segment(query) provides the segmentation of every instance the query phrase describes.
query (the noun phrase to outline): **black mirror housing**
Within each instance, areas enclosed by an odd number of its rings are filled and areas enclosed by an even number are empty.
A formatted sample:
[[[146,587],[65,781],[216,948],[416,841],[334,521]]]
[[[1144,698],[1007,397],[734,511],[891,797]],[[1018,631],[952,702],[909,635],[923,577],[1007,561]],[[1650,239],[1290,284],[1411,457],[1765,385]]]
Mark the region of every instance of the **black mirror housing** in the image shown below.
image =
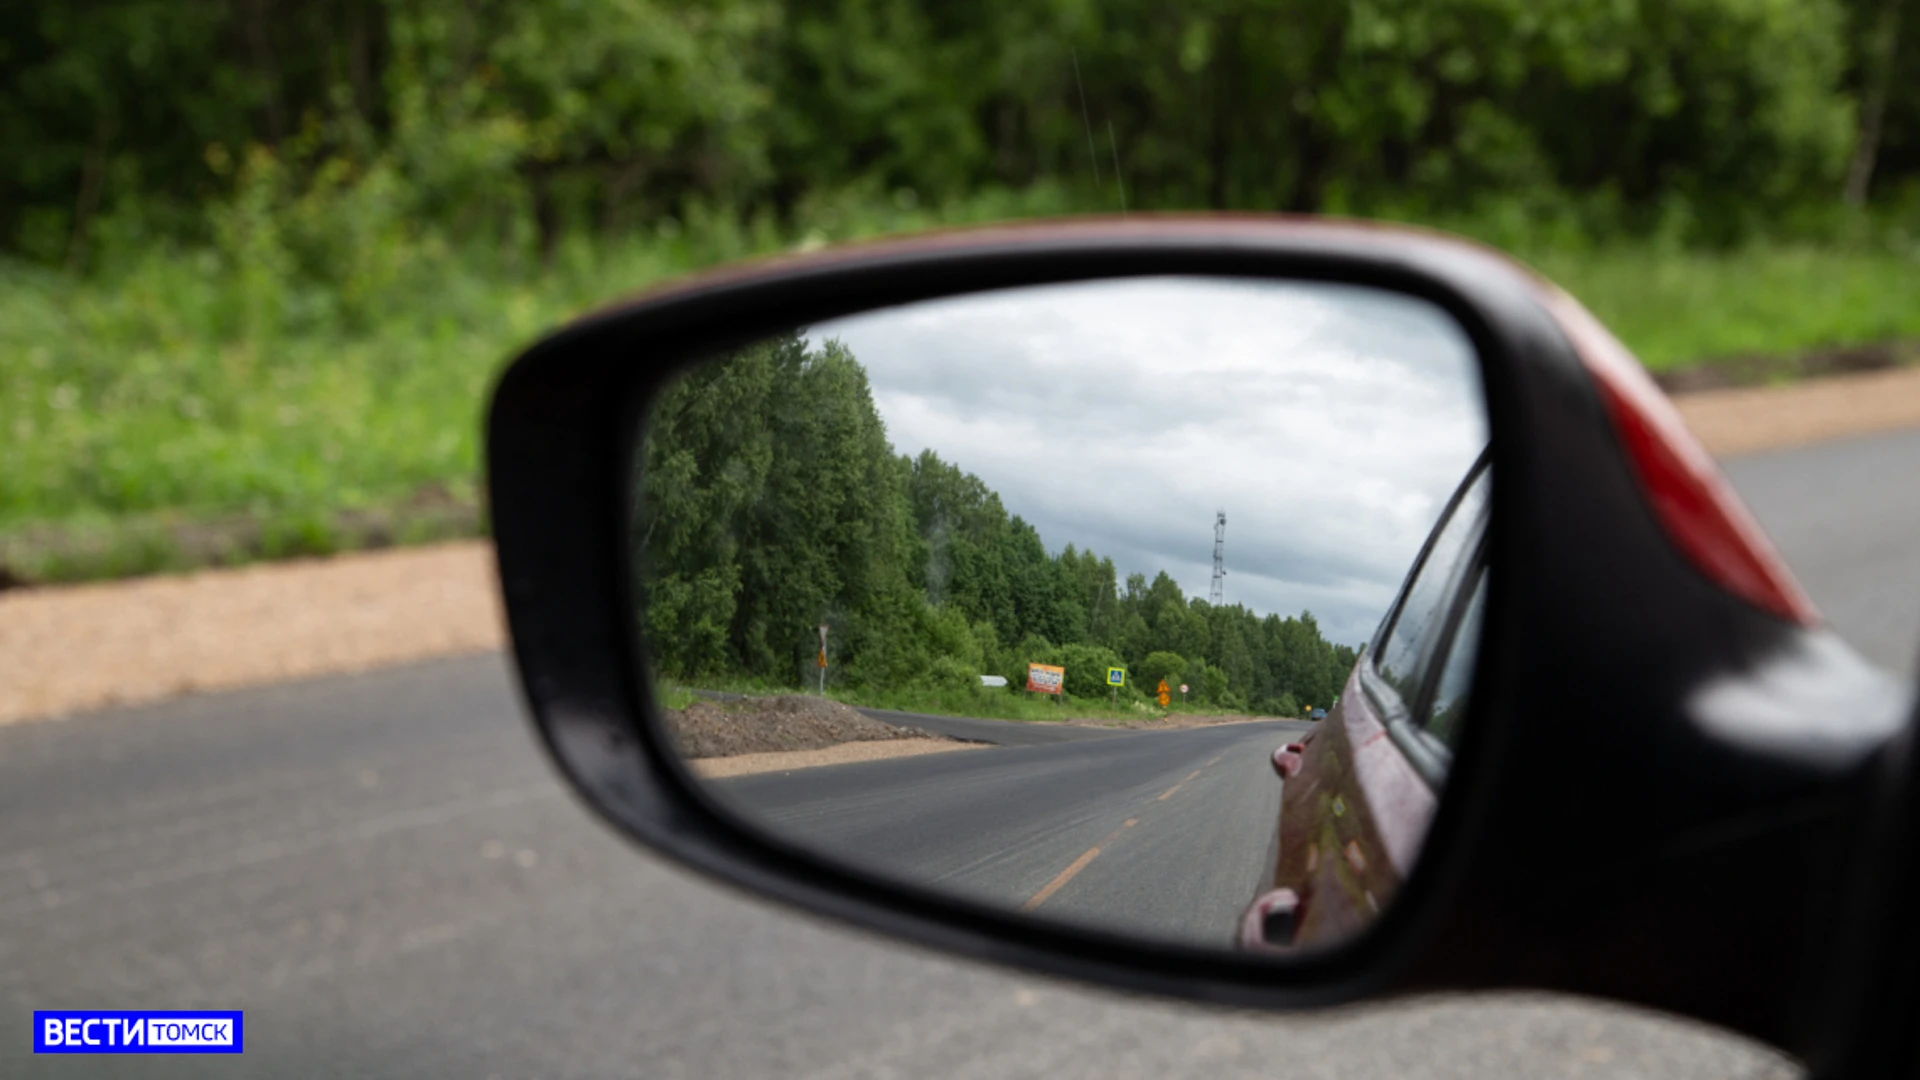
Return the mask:
[[[498,381],[488,421],[488,487],[506,608],[526,700],[548,751],[587,804],[624,835],[713,877],[817,913],[939,949],[1128,990],[1252,1007],[1299,1007],[1438,990],[1526,988],[1593,994],[1693,1016],[1765,1040],[1819,1067],[1892,1059],[1913,989],[1888,963],[1884,938],[1913,889],[1904,868],[1912,695],[1869,668],[1798,606],[1761,554],[1758,584],[1714,571],[1713,535],[1676,533],[1672,496],[1636,438],[1676,446],[1660,400],[1633,399],[1610,338],[1566,296],[1496,252],[1434,234],[1358,224],[1205,216],[1034,224],[887,241],[719,271],[585,317],[529,348]],[[623,550],[632,494],[626,464],[646,401],[685,364],[772,332],[880,307],[997,287],[1152,274],[1230,275],[1360,284],[1421,297],[1456,317],[1481,356],[1498,489],[1489,533],[1493,574],[1469,720],[1421,863],[1372,931],[1344,946],[1273,963],[1036,924],[830,866],[742,827],[700,792],[658,740]],[[1755,705],[1803,702],[1822,722],[1794,726]]]

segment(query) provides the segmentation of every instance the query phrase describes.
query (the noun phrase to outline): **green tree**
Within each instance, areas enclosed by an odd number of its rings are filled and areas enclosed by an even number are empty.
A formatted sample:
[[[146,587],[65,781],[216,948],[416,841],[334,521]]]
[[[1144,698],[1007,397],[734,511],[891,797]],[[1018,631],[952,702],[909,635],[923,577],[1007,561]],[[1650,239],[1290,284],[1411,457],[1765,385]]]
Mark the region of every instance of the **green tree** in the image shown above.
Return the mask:
[[[52,263],[87,266],[97,238],[137,244],[208,235],[208,209],[239,197],[242,163],[262,152],[284,168],[277,213],[313,196],[354,201],[359,185],[374,185],[406,226],[507,247],[530,241],[550,254],[568,231],[616,234],[664,219],[716,215],[831,226],[835,206],[932,202],[998,189],[1063,188],[1080,205],[1275,209],[1425,215],[1485,213],[1572,219],[1591,231],[1666,231],[1687,239],[1732,239],[1799,205],[1835,205],[1851,172],[1862,190],[1893,201],[1920,173],[1920,83],[1907,78],[1920,25],[1907,0],[1633,0],[1542,5],[1524,0],[1128,0],[1094,7],[1077,0],[409,0],[104,0],[84,5],[15,5],[0,14],[0,248]]]
[[[1056,647],[1053,651],[1054,662],[1066,669],[1064,685],[1069,696],[1092,699],[1108,697],[1112,691],[1106,679],[1109,668],[1125,666],[1118,654],[1102,646],[1083,643],[1073,643]]]
[[[1001,673],[1017,693],[1032,662],[1064,666],[1067,693],[1084,699],[1108,696],[1107,669],[1132,666],[1125,697],[1135,700],[1163,679],[1198,683],[1193,701],[1291,714],[1297,701],[1329,701],[1352,666],[1353,650],[1328,644],[1310,613],[1287,619],[1186,599],[1169,574],[1129,574],[1121,592],[1112,560],[1070,545],[1050,556],[1033,526],[1013,515],[979,478],[927,451],[911,459],[892,453],[860,363],[836,340],[813,345],[787,334],[696,369],[664,393],[651,418],[639,465],[635,552],[647,640],[661,669],[679,678],[742,675],[791,685],[811,680],[818,623],[828,624],[831,679],[849,686],[969,688],[980,673]]]
[[[1162,651],[1149,654],[1135,669],[1133,673],[1143,693],[1152,693],[1162,679],[1166,680],[1170,687],[1177,688],[1188,669],[1188,661],[1178,654]]]

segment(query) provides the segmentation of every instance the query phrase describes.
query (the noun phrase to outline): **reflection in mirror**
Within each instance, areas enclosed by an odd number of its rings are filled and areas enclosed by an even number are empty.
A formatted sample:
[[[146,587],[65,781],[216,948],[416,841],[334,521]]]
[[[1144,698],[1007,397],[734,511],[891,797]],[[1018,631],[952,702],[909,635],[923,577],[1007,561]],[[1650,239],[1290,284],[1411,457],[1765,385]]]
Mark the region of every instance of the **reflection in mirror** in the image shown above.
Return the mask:
[[[641,625],[669,738],[701,782],[748,826],[845,866],[977,904],[1161,942],[1280,955],[1349,938],[1385,907],[1417,857],[1460,731],[1486,595],[1487,425],[1474,349],[1454,319],[1426,301],[1363,287],[1251,279],[1155,277],[1009,289],[874,311],[769,339],[692,369],[656,401],[637,448],[633,549]]]

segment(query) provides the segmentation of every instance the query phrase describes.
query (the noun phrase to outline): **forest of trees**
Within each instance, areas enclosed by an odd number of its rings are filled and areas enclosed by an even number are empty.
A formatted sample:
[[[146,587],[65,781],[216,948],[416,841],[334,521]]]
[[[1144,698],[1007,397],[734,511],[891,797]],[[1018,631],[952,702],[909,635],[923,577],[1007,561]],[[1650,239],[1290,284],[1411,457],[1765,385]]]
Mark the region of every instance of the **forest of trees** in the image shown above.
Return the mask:
[[[100,0],[7,6],[0,14],[0,251],[83,270],[105,245],[204,240],[220,226],[203,208],[252,194],[309,223],[314,270],[368,218],[548,250],[572,231],[601,235],[712,212],[830,225],[837,206],[938,200],[1054,182],[1114,208],[1209,207],[1429,216],[1501,206],[1534,217],[1566,216],[1594,234],[1659,229],[1709,244],[1869,200],[1910,206],[1920,172],[1920,16],[1907,0],[1007,0]]]
[[[830,674],[836,686],[977,687],[979,674],[1002,674],[1019,693],[1030,661],[1064,665],[1068,695],[1102,699],[1108,666],[1126,666],[1136,693],[1163,677],[1192,686],[1190,701],[1281,716],[1331,702],[1355,662],[1356,649],[1324,640],[1310,612],[1288,618],[1186,597],[1168,574],[1118,576],[1113,561],[1069,544],[1056,554],[977,477],[925,450],[917,458],[894,454],[860,363],[843,347],[787,335],[702,367],[666,392],[652,416],[643,453],[635,539],[645,631],[662,672],[679,681],[735,677],[797,687],[815,677],[816,624],[830,624]]]

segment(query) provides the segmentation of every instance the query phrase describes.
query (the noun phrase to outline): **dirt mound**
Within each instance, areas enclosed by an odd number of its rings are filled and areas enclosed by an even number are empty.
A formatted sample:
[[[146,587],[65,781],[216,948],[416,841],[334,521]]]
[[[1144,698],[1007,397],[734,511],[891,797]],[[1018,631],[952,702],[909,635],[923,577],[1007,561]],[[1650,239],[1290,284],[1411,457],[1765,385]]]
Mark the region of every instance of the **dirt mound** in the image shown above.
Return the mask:
[[[742,754],[821,749],[851,742],[927,738],[927,733],[883,723],[838,702],[817,697],[790,695],[776,697],[694,701],[684,710],[667,710],[665,714],[669,735],[690,759],[729,757]]]

